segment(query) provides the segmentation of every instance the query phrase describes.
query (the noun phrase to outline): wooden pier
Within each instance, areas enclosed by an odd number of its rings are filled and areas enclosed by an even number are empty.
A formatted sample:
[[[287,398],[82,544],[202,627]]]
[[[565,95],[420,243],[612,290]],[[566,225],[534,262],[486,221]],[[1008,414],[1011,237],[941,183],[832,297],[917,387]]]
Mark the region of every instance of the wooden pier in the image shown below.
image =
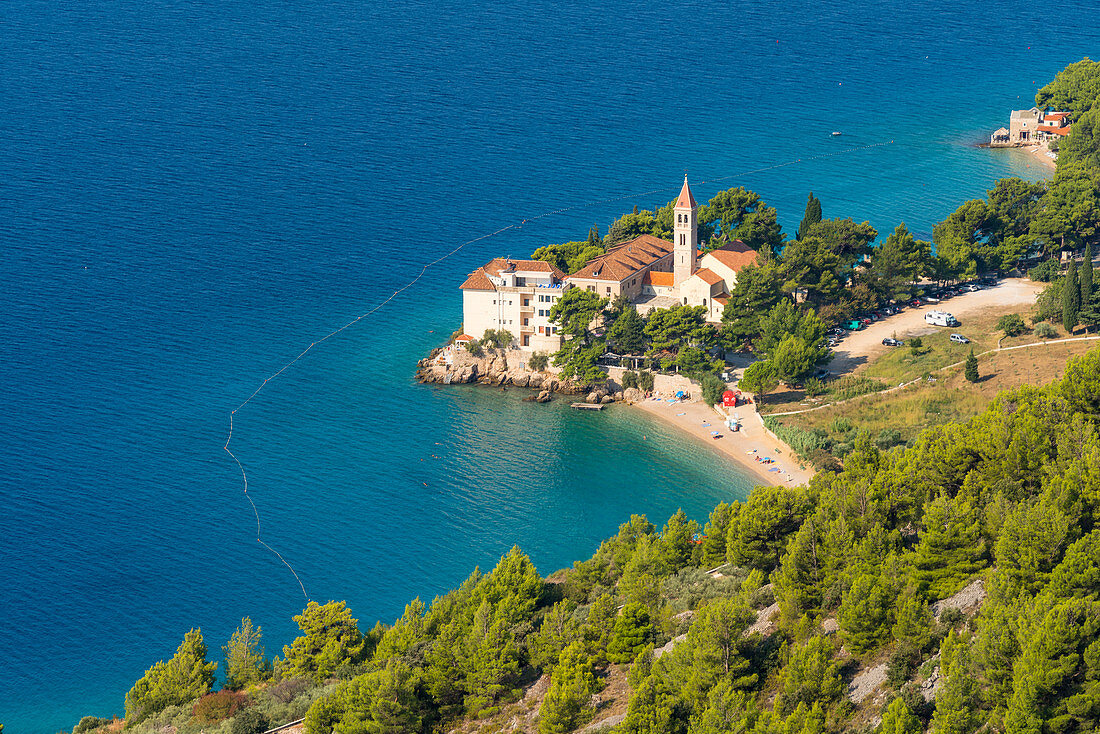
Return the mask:
[[[574,409],[587,410],[596,410],[598,411],[604,409],[604,404],[593,404],[580,402],[572,403],[570,407]]]

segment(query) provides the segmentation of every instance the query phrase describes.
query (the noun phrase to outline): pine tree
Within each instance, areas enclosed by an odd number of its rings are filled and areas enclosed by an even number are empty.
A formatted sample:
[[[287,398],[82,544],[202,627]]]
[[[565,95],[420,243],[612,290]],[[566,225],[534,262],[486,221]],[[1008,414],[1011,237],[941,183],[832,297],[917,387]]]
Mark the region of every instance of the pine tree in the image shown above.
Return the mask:
[[[1063,296],[1062,323],[1067,332],[1071,333],[1078,323],[1081,303],[1080,298],[1080,288],[1078,280],[1076,261],[1071,259],[1063,284]]]
[[[811,226],[822,221],[822,211],[821,202],[810,191],[804,215],[796,234],[796,239],[801,240],[808,232]]]
[[[975,383],[979,380],[978,362],[973,350],[972,348],[965,362],[964,373],[965,379],[970,382]]]
[[[267,664],[264,655],[263,648],[259,646],[262,638],[262,627],[254,625],[249,617],[244,617],[223,650],[226,662],[226,684],[229,688],[240,689],[263,678]]]
[[[811,638],[792,652],[790,660],[780,677],[779,692],[775,705],[775,712],[786,715],[795,710],[800,702],[810,706],[816,703],[828,704],[838,699],[844,689],[840,676],[841,662],[835,660],[835,650],[831,641],[819,635]]]
[[[943,685],[936,698],[936,706],[932,726],[933,734],[972,734],[981,721],[978,711],[979,691],[971,665],[969,645],[952,631],[941,647],[940,667],[944,681]]]
[[[912,555],[913,577],[933,599],[941,599],[958,591],[966,580],[986,566],[986,550],[982,534],[981,514],[963,500],[940,496],[928,505],[923,521],[925,528]]]
[[[632,662],[651,640],[653,632],[649,611],[645,606],[635,603],[627,603],[616,620],[610,641],[607,648],[607,656],[610,661],[620,663],[627,663]]]
[[[874,649],[888,641],[890,634],[890,614],[893,601],[888,591],[880,582],[877,573],[869,572],[860,574],[856,577],[837,612],[837,620],[846,646],[852,653],[859,655]]]
[[[877,734],[920,734],[924,728],[919,718],[911,713],[904,700],[899,697],[894,699],[884,711],[882,717],[881,725]]]
[[[207,651],[200,629],[192,629],[185,636],[173,657],[167,662],[159,661],[140,678],[126,695],[125,702],[128,723],[136,723],[172,705],[185,704],[209,692],[213,686],[216,663],[208,663],[206,659]]]
[[[928,605],[914,587],[908,587],[899,596],[895,604],[896,618],[892,631],[893,637],[900,642],[907,643],[917,650],[923,650],[928,647],[932,639],[932,629],[934,618]]]
[[[1082,306],[1090,301],[1093,294],[1093,281],[1092,246],[1090,242],[1086,247],[1082,266],[1079,272],[1079,287],[1080,293],[1079,304]]]
[[[330,602],[323,605],[310,601],[303,612],[293,618],[303,634],[283,649],[283,658],[278,669],[281,677],[311,677],[319,681],[331,676],[340,664],[346,662],[357,662],[364,651],[365,641],[350,610],[344,602]]]

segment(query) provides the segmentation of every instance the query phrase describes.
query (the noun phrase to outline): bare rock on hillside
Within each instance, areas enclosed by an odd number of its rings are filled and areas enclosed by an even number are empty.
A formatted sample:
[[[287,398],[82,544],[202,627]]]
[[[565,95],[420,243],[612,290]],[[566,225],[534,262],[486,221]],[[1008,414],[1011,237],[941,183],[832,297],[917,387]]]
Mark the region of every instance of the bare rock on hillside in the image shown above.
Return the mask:
[[[525,691],[522,701],[523,707],[527,709],[528,713],[526,717],[529,721],[535,719],[538,715],[544,697],[550,686],[551,676],[548,674],[542,676]]]
[[[616,399],[611,395],[604,395],[600,400],[600,404],[606,404],[613,403]]]
[[[920,692],[925,701],[934,701],[942,685],[942,678],[940,672],[940,667],[936,665],[927,679],[920,684]],[[938,654],[932,660],[938,659]]]
[[[838,631],[839,627],[837,620],[834,618],[829,618],[822,621],[821,626],[822,632],[826,635],[834,634]]]
[[[768,637],[775,628],[771,618],[779,613],[779,607],[778,603],[774,603],[769,606],[759,611],[755,622],[747,628],[744,634],[747,636],[758,633]]]
[[[968,616],[972,615],[977,612],[986,597],[983,579],[977,578],[963,589],[950,597],[934,603],[931,608],[937,621],[945,610],[954,608],[959,610]]]
[[[548,390],[543,390],[537,395],[536,402],[540,403],[544,403],[549,402],[552,398],[552,393]]]
[[[527,386],[531,388],[538,388],[542,386],[544,381],[544,376],[540,373],[533,373],[528,376],[528,382]]]
[[[643,391],[638,388],[628,388],[623,391],[623,400],[629,403],[635,403],[643,401],[645,396]]]
[[[580,734],[594,734],[597,732],[606,731],[621,723],[626,717],[625,713],[613,715],[599,721],[592,723],[580,730]]]
[[[686,639],[686,633],[673,638],[661,648],[654,650],[654,659],[657,659],[670,652],[681,642]]]
[[[858,704],[884,685],[887,680],[887,663],[884,662],[862,671],[853,678],[848,687],[848,697],[854,703]]]

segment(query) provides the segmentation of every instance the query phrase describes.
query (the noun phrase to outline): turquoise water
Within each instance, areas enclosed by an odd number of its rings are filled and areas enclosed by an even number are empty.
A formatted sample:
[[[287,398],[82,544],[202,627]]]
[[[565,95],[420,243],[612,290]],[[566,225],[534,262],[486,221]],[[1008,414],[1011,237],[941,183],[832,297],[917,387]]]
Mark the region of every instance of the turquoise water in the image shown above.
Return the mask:
[[[246,467],[266,539],[289,560],[312,599],[346,599],[365,626],[397,616],[407,599],[437,595],[518,543],[545,573],[587,555],[633,511],[660,523],[680,505],[699,520],[716,501],[745,496],[751,481],[700,445],[622,409],[589,416],[519,402],[522,392],[419,386],[410,379],[417,359],[459,326],[462,276],[495,254],[525,255],[541,244],[575,238],[637,205],[649,208],[673,198],[686,169],[700,200],[727,186],[746,185],[778,208],[786,232],[796,228],[809,189],[822,199],[826,216],[854,216],[887,232],[901,220],[926,237],[936,221],[1004,175],[1045,176],[1025,155],[974,148],[1062,66],[1096,50],[1096,10],[1069,2],[1050,14],[1031,4],[890,3],[608,4],[333,3],[313,8],[265,0],[236,5],[126,0],[71,6],[24,0],[0,6],[6,41],[0,47],[0,212],[5,249],[0,306],[0,385],[7,400],[0,423],[0,496],[6,521],[0,561],[5,581],[0,718],[11,734],[55,732],[81,715],[122,713],[122,695],[152,661],[170,655],[190,625],[202,626],[214,654],[246,613],[263,626],[269,655],[295,635],[291,617],[306,601],[286,567],[255,541],[255,522],[234,464],[223,451],[230,411],[312,341],[368,311],[457,244],[527,219],[524,227],[466,246],[372,316],[317,347],[239,411],[232,446]]]

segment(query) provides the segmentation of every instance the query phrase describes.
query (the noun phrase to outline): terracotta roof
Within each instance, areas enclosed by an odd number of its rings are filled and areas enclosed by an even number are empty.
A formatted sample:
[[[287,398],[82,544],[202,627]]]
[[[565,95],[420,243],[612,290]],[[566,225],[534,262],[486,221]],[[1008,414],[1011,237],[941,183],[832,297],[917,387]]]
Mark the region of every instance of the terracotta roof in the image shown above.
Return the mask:
[[[687,176],[685,173],[684,183],[674,208],[696,208],[696,202],[693,197],[688,183]]]
[[[1044,119],[1062,119],[1069,116],[1070,113],[1067,111],[1058,111],[1054,112],[1048,112],[1043,114]]]
[[[473,341],[475,337],[465,334],[461,334],[454,339],[455,342],[466,342]]]
[[[734,240],[728,244],[707,253],[716,259],[723,265],[737,272],[747,265],[756,263],[759,254],[739,240]]]
[[[508,258],[494,258],[490,262],[471,273],[466,280],[459,288],[463,289],[492,290],[494,286],[488,275],[499,277],[500,273],[509,271],[550,273],[558,280],[564,279],[565,274],[549,263],[539,260],[520,260]]]
[[[644,285],[662,286],[666,286],[670,287],[674,285],[674,273],[670,272],[654,271],[646,271],[642,281]]]
[[[1062,136],[1068,135],[1071,130],[1071,126],[1057,127],[1053,126],[1039,125],[1036,127],[1036,131],[1053,133]]]
[[[715,302],[725,305],[729,302],[729,296],[718,296],[713,299]]]
[[[722,278],[708,268],[699,268],[692,274],[699,277],[705,282],[710,285],[714,285],[714,284],[722,281]]]
[[[629,241],[610,250],[605,254],[591,261],[576,272],[568,276],[569,279],[590,279],[620,282],[636,274],[643,269],[671,253],[674,243],[646,234]]]

